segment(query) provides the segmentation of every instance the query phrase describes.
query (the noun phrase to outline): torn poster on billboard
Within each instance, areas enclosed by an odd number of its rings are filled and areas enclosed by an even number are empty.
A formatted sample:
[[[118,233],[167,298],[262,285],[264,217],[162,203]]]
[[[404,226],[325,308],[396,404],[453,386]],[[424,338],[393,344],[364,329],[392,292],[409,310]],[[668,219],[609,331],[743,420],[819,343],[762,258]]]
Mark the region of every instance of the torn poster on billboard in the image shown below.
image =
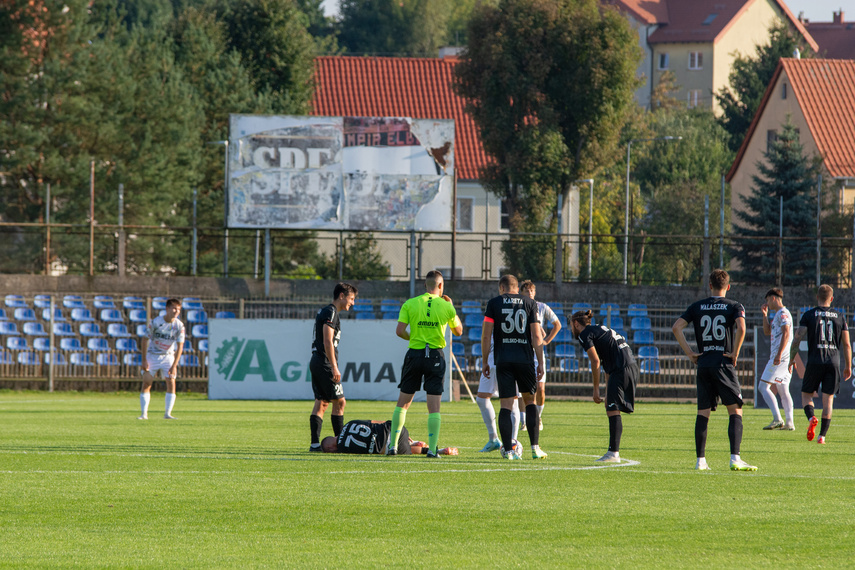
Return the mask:
[[[454,166],[454,120],[416,119],[401,117],[326,117],[231,115],[228,163],[228,225],[232,228],[261,228],[451,231]]]

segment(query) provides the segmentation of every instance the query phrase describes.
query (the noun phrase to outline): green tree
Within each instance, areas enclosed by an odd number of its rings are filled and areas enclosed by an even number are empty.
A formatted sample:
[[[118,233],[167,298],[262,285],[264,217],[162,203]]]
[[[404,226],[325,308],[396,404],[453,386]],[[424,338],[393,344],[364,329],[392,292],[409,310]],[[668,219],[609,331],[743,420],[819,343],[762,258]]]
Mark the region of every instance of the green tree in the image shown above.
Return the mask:
[[[554,227],[557,196],[568,192],[573,180],[591,177],[614,158],[621,131],[631,111],[636,66],[641,56],[633,30],[615,10],[600,7],[595,0],[503,0],[495,7],[486,4],[477,7],[470,23],[468,49],[456,72],[455,90],[467,100],[467,109],[479,127],[482,143],[493,161],[481,174],[481,181],[489,190],[507,201],[513,238],[505,249],[508,268],[535,279],[550,278],[542,269],[551,266],[553,251],[542,238],[525,238],[524,232],[550,232]],[[533,257],[546,258],[536,262]]]
[[[732,253],[741,266],[736,278],[749,283],[766,283],[779,282],[785,285],[810,283],[815,275],[816,253],[814,241],[808,239],[783,241],[783,273],[781,281],[777,280],[778,240],[758,239],[762,237],[777,236],[779,232],[779,200],[783,197],[783,214],[784,236],[788,238],[816,238],[816,187],[820,166],[819,160],[805,157],[798,131],[788,119],[777,138],[764,154],[765,160],[757,163],[759,174],[754,176],[751,192],[745,199],[747,209],[737,213],[740,223],[736,229],[736,235],[741,239]]]
[[[738,55],[734,61],[729,76],[729,87],[722,88],[714,95],[722,110],[719,121],[729,134],[729,147],[735,153],[739,149],[781,58],[791,58],[797,47],[804,59],[815,56],[803,39],[784,22],[777,20],[769,30],[769,43],[757,46],[753,57]]]
[[[340,4],[339,40],[343,48],[350,54],[361,55],[436,57],[439,49],[448,42],[448,21],[454,2],[450,0],[342,0]]]
[[[371,232],[363,234],[357,234],[345,240],[342,268],[342,279],[359,280],[379,280],[388,279],[391,273],[389,265],[383,261],[383,256],[378,247],[378,242]],[[323,256],[317,266],[318,275],[324,279],[339,279],[339,255]]]

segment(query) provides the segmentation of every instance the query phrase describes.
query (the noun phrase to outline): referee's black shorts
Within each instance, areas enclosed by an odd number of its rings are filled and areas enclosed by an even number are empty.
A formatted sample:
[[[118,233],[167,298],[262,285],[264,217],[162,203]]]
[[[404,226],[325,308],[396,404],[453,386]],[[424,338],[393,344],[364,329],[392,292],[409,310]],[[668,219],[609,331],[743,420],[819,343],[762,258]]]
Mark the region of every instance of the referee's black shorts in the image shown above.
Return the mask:
[[[425,392],[429,395],[441,395],[444,390],[444,382],[446,370],[446,364],[443,349],[409,349],[406,354],[402,369],[402,378],[398,388],[405,394],[414,394],[421,389],[423,381]]]

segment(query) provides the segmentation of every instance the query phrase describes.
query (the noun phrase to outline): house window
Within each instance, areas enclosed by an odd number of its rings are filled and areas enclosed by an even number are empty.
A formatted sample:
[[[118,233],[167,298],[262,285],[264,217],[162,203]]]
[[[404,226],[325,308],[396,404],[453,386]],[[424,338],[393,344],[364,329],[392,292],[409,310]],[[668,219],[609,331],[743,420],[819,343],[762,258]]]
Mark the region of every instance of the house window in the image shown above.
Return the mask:
[[[473,231],[473,220],[474,198],[469,197],[457,198],[457,207],[456,230],[459,231]]]
[[[766,150],[768,153],[771,149],[771,145],[777,140],[777,134],[775,130],[767,130]]]
[[[508,201],[504,199],[500,201],[500,222],[499,226],[501,230],[510,230],[510,219],[508,205]]]
[[[464,268],[461,266],[455,266],[454,279],[464,279]],[[446,278],[450,276],[451,274],[450,266],[443,266],[441,267],[435,267],[436,270],[440,271],[442,275]]]
[[[787,99],[787,95],[788,87],[786,83],[783,83],[782,86],[782,99]]]
[[[701,99],[701,90],[688,90],[688,97],[687,104],[688,108],[693,108],[699,106]]]
[[[660,53],[658,60],[658,70],[664,70],[668,69],[669,63],[669,54],[665,53]]]
[[[703,61],[702,52],[690,52],[689,55],[688,68],[691,70],[698,70],[702,69]]]

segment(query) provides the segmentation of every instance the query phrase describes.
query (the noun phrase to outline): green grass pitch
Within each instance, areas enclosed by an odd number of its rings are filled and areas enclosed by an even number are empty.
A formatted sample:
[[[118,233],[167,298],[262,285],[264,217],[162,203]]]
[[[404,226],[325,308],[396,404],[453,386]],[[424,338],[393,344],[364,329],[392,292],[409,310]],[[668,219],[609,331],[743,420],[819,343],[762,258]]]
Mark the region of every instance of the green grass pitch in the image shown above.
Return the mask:
[[[138,421],[138,394],[4,392],[0,393],[0,567],[288,568],[709,567],[849,567],[855,544],[855,476],[853,472],[855,411],[837,410],[825,447],[805,441],[805,415],[796,409],[796,432],[762,431],[771,414],[746,406],[742,457],[760,468],[756,473],[732,473],[728,467],[727,412],[722,408],[711,417],[707,454],[713,472],[694,472],[694,405],[640,403],[636,414],[625,416],[621,466],[599,466],[592,461],[607,449],[608,426],[603,407],[589,402],[547,402],[540,445],[550,456],[543,461],[531,461],[526,433],[520,435],[526,450],[523,462],[504,462],[498,453],[480,454],[486,435],[478,408],[470,402],[443,403],[441,445],[458,446],[460,456],[440,458],[309,454],[309,402],[209,401],[198,395],[178,395],[174,421],[162,421],[163,393],[153,395],[149,422]],[[350,401],[344,419],[389,419],[394,403]],[[426,439],[427,414],[424,403],[415,402],[405,424],[416,439]],[[332,435],[328,418],[323,435]]]

